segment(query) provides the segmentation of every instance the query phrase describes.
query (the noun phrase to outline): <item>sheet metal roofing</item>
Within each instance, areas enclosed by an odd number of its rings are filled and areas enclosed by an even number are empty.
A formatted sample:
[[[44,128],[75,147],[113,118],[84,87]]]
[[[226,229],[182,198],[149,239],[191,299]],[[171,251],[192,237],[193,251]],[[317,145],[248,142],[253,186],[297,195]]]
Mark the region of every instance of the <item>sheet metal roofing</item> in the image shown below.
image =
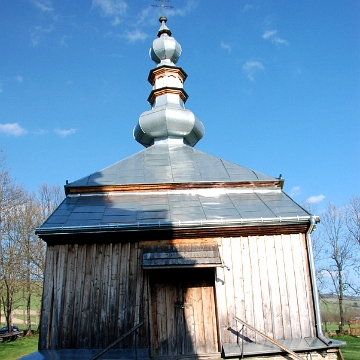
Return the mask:
[[[112,165],[104,169],[69,184],[68,187],[81,187],[114,185],[147,184],[201,182],[246,182],[269,181],[280,181],[275,178],[216,157],[183,144],[164,144],[158,143]]]
[[[156,192],[150,192],[90,194],[69,195],[57,209],[41,227],[37,229],[37,234],[46,234],[82,232],[117,231],[144,229],[203,227],[240,226],[295,223],[309,222],[309,214],[279,189],[275,190],[209,189],[204,190],[196,189],[194,190],[175,190]]]

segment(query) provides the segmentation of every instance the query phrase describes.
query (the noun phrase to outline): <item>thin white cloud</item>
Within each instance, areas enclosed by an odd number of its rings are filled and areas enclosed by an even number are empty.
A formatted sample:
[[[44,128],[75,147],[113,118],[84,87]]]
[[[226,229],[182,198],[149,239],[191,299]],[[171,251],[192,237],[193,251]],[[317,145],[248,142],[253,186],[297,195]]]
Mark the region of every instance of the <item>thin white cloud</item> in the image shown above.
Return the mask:
[[[307,199],[306,200],[307,203],[313,204],[322,202],[325,198],[325,196],[321,194],[321,195],[312,196]]]
[[[258,61],[246,61],[246,63],[242,66],[243,70],[246,74],[247,77],[252,81],[254,81],[255,77],[255,75],[261,71],[264,71],[265,69],[262,63]]]
[[[225,43],[225,42],[222,41],[220,45],[221,45],[222,48],[230,52],[231,52],[232,49],[230,45]]]
[[[249,4],[246,4],[243,9],[242,11],[244,12],[250,10],[254,8],[254,6]]]
[[[31,3],[40,10],[44,12],[51,12],[54,10],[53,5],[51,0],[31,0]]]
[[[62,137],[66,137],[66,136],[74,134],[74,133],[78,130],[73,128],[71,129],[65,130],[57,128],[53,130],[55,131],[54,132],[60,136]]]
[[[292,188],[290,192],[290,195],[291,197],[300,195],[301,193],[301,188],[300,186],[296,186]]]
[[[113,19],[112,22],[113,25],[117,25],[122,22],[123,19],[126,15],[126,13],[128,5],[126,1],[120,0],[93,0],[92,2],[92,6],[94,7],[98,7],[101,9],[101,13],[103,17],[108,17]]]
[[[154,18],[152,10],[150,6],[147,7],[141,10],[140,14],[137,16],[137,20],[135,21],[134,26],[138,27],[147,24],[153,24],[157,23]]]
[[[23,81],[23,76],[18,75],[18,76],[15,77],[15,80],[20,83],[24,82]]]
[[[191,11],[198,5],[198,1],[196,0],[187,0],[187,1],[184,7],[181,8],[176,6],[175,7],[166,9],[166,17],[178,15],[179,16],[184,16],[188,14]]]
[[[27,130],[23,128],[17,123],[8,123],[6,124],[0,124],[0,133],[3,133],[14,136],[19,136],[23,135],[27,133]]]
[[[140,40],[140,41],[144,41],[147,37],[148,35],[145,33],[139,30],[136,30],[132,31],[126,31],[125,35],[124,36],[127,40],[128,42],[133,43]]]
[[[34,26],[31,32],[31,41],[30,45],[34,47],[38,46],[42,37],[46,34],[51,32],[53,30],[53,26],[51,26],[48,28],[44,28],[41,26]]]
[[[70,35],[63,35],[61,38],[60,42],[60,46],[64,47],[68,47],[68,44],[67,40],[72,38],[72,36]]]
[[[281,38],[277,35],[278,31],[276,30],[268,30],[262,35],[263,39],[271,41],[273,44],[284,45],[289,45],[289,42],[286,40]]]
[[[48,131],[43,129],[39,129],[32,132],[36,135],[43,135],[48,133]]]

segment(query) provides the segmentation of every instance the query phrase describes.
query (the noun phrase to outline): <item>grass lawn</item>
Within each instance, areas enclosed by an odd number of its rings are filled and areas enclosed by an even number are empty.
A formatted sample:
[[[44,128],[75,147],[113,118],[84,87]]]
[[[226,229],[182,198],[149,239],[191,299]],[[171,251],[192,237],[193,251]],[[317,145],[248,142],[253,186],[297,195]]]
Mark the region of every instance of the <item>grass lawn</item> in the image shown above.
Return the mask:
[[[0,359],[5,360],[15,360],[20,358],[24,356],[37,351],[38,345],[38,334],[32,338],[26,338],[26,337],[10,342],[6,342],[0,343]]]
[[[345,336],[341,336],[331,337],[335,340],[346,341],[347,345],[341,347],[341,351],[343,355],[345,360],[359,360],[360,356],[360,338],[353,336],[347,335],[343,335]]]

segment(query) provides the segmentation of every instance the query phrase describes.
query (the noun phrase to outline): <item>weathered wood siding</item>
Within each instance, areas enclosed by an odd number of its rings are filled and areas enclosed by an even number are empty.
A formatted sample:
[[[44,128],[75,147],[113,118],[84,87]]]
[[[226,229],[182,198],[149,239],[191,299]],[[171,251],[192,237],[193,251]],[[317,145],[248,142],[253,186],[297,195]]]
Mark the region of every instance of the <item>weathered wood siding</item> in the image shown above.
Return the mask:
[[[291,235],[259,236],[232,238],[223,238],[220,248],[222,260],[229,269],[217,267],[216,284],[217,309],[220,331],[221,341],[227,343],[235,343],[237,339],[237,331],[242,328],[233,318],[234,314],[262,332],[275,339],[284,339],[299,338],[315,336],[315,325],[312,294],[305,236],[304,234],[295,234]],[[244,336],[254,341],[264,340],[249,330],[245,329]]]
[[[285,339],[311,337],[316,335],[311,285],[305,235],[301,234],[236,237],[229,238],[185,239],[114,243],[94,244],[48,245],[47,252],[39,348],[44,349],[83,348],[103,348],[141,321],[145,322],[138,336],[138,347],[149,348],[157,355],[212,352],[222,343],[236,343],[239,326],[233,318],[235,315],[274,339]],[[169,270],[143,270],[141,266],[142,246],[177,244],[198,244],[205,243],[218,244],[222,261],[228,268],[216,267],[214,273],[215,290],[208,278],[197,279],[198,284],[179,286],[183,280],[181,274],[164,282],[153,276],[162,272],[166,274]],[[180,334],[178,325],[183,322],[186,329],[182,348],[173,343]],[[122,348],[133,348],[135,335],[118,345]],[[244,334],[247,338],[257,341],[263,339],[246,329]],[[181,314],[176,302],[187,304]],[[182,298],[177,297],[181,292]]]
[[[63,245],[47,246],[47,253],[39,345],[40,349],[89,348],[104,348],[140,321],[144,322],[138,337],[138,347],[148,347],[148,321],[147,290],[147,279],[142,270],[140,262],[141,251],[138,247],[138,243],[118,243],[116,244]],[[134,348],[134,334],[118,345],[122,348]]]

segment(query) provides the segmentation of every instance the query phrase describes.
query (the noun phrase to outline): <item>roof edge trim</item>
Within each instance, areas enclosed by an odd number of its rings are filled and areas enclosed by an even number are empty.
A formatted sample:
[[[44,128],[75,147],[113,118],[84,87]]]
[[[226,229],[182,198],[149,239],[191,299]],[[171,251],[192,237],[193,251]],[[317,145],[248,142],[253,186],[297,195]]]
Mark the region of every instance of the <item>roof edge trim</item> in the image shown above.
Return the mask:
[[[74,226],[52,227],[38,227],[35,233],[38,235],[53,235],[79,233],[85,233],[121,231],[161,230],[176,229],[188,229],[215,228],[240,227],[255,226],[278,225],[287,225],[304,224],[309,223],[311,216],[297,216],[295,217],[260,218],[248,219],[224,220],[206,220],[182,222],[165,222],[137,223],[121,224],[117,223],[111,224],[102,224],[87,226]]]

